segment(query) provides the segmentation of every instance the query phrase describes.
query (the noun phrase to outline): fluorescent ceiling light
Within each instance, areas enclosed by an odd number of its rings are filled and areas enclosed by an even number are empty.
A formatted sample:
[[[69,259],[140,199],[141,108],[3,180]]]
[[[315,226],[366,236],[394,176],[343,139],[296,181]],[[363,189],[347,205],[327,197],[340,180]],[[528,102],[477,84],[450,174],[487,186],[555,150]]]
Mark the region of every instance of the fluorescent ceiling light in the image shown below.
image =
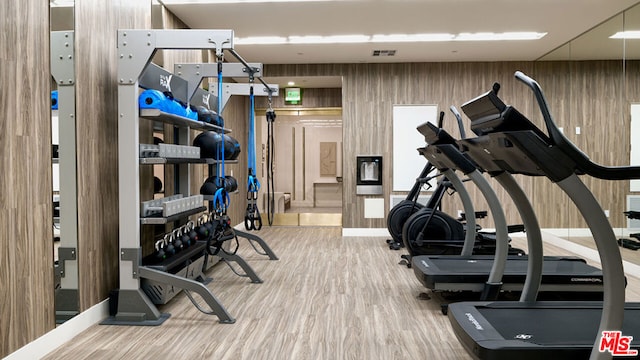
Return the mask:
[[[296,84],[295,83],[294,81],[290,81],[286,84],[288,84],[288,86],[292,86]]]
[[[449,41],[453,40],[455,36],[453,34],[443,33],[427,33],[423,34],[391,34],[387,35],[381,34],[372,35],[371,42],[430,42],[445,41]]]
[[[371,36],[359,34],[357,35],[342,35],[322,36],[318,35],[302,36],[291,36],[287,37],[277,36],[254,36],[256,37],[235,38],[235,44],[240,45],[263,45],[286,44],[337,44],[360,43],[426,42],[465,41],[493,41],[516,40],[536,40],[543,37],[548,33],[526,32],[513,32],[497,33],[483,32],[481,33],[461,33],[457,35],[445,33],[398,34],[376,34]],[[640,31],[638,35],[640,39]]]
[[[51,0],[50,2],[50,6],[53,7],[73,7],[74,5],[75,0]]]
[[[640,30],[634,30],[632,31],[624,31],[618,32],[615,34],[609,37],[609,38],[614,39],[640,39]]]
[[[288,41],[286,37],[272,36],[255,36],[257,37],[235,38],[233,43],[240,45],[254,45],[275,44],[286,44]]]
[[[364,43],[369,42],[371,37],[367,35],[335,35],[331,36],[289,36],[289,43],[296,44],[325,44],[348,43]]]
[[[187,4],[232,4],[255,3],[265,3],[288,2],[321,2],[336,1],[334,0],[159,0],[161,3],[170,5]]]
[[[537,40],[545,36],[548,33],[528,32],[506,32],[502,33],[482,32],[477,33],[461,33],[456,36],[454,40],[457,41],[493,41],[516,40]]]

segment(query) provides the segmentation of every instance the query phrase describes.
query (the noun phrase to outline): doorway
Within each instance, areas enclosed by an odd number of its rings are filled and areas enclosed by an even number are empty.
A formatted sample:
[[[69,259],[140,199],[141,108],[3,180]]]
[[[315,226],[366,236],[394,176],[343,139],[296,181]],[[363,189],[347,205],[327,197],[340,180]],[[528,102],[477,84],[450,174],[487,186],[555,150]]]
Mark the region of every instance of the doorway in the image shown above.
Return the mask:
[[[342,226],[342,115],[341,108],[321,108],[287,109],[276,109],[277,117],[273,127],[274,139],[273,174],[275,192],[273,225],[288,226]],[[266,178],[267,124],[264,120],[262,132],[263,173]],[[266,205],[266,190],[263,200]]]

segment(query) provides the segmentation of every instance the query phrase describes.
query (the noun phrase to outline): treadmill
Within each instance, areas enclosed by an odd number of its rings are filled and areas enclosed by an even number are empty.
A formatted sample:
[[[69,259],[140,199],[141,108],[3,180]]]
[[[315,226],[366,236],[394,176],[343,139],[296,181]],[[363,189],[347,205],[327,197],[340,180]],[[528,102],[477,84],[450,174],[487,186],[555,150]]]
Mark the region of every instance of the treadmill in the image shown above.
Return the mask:
[[[625,281],[621,258],[614,233],[599,203],[578,176],[584,174],[603,179],[620,180],[640,177],[640,167],[606,167],[593,163],[559,131],[550,114],[543,94],[537,82],[520,72],[514,75],[533,90],[547,127],[548,135],[539,129],[513,107],[505,105],[497,96],[495,89],[468,102],[462,108],[472,121],[472,129],[479,137],[461,140],[459,144],[469,152],[474,159],[481,162],[488,160],[509,173],[547,177],[558,185],[573,201],[590,228],[596,243],[602,265],[604,298],[601,302],[568,301],[546,302],[537,301],[483,302],[465,302],[450,304],[448,314],[455,334],[469,353],[477,359],[545,359],[550,358],[573,359],[610,359],[615,349],[621,352],[638,350],[640,346],[640,303],[624,303]],[[622,336],[633,336],[629,349],[617,348],[622,344],[603,334],[611,335],[620,330]],[[603,337],[608,345],[600,349]],[[536,254],[529,254],[530,260],[535,261]]]
[[[424,136],[428,146],[419,150],[437,169],[453,168],[476,177],[474,181],[479,186],[488,186],[488,182],[480,175],[480,170],[487,172],[500,183],[514,200],[524,224],[526,230],[529,252],[535,252],[538,262],[531,262],[529,256],[504,256],[498,252],[494,255],[473,255],[469,252],[458,255],[432,255],[416,256],[412,258],[412,267],[417,278],[424,286],[434,292],[452,293],[465,292],[480,292],[482,300],[496,299],[501,292],[521,293],[524,299],[535,300],[538,293],[547,299],[601,300],[603,289],[602,273],[600,269],[587,264],[585,260],[579,257],[559,256],[542,257],[542,250],[540,228],[529,200],[510,174],[503,170],[472,159],[460,151],[457,143],[446,131],[437,127],[430,123],[425,123],[417,128]],[[499,200],[495,196],[489,197],[483,192],[496,219],[496,230],[506,227],[506,223],[496,216],[497,211],[502,212]],[[501,267],[501,279],[490,274],[495,267]],[[498,237],[496,244],[508,242],[506,237]],[[530,284],[525,285],[529,273]]]

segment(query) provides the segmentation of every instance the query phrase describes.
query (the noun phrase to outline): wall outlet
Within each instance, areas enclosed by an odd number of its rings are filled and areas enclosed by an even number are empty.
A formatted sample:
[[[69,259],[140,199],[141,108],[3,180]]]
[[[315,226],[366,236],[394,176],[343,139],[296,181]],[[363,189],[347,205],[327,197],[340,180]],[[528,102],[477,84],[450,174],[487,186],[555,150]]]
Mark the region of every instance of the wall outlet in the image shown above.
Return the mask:
[[[610,215],[610,211],[608,210],[604,210],[605,216],[608,218]]]
[[[576,135],[580,135],[581,133],[581,129],[580,127],[576,127],[575,129],[575,133]]]

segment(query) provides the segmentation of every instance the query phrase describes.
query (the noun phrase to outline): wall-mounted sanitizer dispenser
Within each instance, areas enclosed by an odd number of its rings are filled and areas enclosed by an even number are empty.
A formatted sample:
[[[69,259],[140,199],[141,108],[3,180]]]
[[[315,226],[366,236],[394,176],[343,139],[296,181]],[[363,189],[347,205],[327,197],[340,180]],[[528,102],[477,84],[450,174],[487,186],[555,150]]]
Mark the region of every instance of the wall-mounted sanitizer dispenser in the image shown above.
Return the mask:
[[[383,193],[382,184],[382,156],[357,156],[357,178],[356,195],[380,195]]]

